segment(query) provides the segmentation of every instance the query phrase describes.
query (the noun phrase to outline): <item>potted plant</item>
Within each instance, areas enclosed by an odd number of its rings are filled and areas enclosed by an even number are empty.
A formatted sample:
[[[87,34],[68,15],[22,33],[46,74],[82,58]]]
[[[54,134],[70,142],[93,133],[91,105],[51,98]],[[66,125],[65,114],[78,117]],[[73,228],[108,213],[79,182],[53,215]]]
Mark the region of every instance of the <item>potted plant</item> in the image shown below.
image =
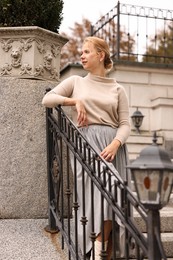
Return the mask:
[[[26,78],[34,78],[58,81],[59,79],[60,57],[60,52],[62,47],[68,40],[57,33],[62,20],[63,0],[36,0],[38,1],[32,0],[29,1],[25,0],[2,0],[0,3],[0,8],[1,10],[0,15],[0,76],[10,76]]]

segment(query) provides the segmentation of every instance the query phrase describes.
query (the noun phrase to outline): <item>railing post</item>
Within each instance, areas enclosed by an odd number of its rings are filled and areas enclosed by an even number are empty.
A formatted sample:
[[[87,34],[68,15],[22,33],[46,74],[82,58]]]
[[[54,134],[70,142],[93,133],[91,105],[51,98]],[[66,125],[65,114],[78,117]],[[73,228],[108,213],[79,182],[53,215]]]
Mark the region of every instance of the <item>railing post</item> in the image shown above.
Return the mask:
[[[47,149],[47,169],[48,187],[48,224],[45,228],[46,231],[52,233],[56,233],[59,231],[56,224],[56,220],[51,209],[51,203],[55,198],[53,185],[52,178],[52,161],[53,137],[53,133],[51,130],[51,125],[49,119],[49,117],[52,112],[52,108],[46,108],[46,131]],[[48,92],[50,89],[47,90],[47,91]]]

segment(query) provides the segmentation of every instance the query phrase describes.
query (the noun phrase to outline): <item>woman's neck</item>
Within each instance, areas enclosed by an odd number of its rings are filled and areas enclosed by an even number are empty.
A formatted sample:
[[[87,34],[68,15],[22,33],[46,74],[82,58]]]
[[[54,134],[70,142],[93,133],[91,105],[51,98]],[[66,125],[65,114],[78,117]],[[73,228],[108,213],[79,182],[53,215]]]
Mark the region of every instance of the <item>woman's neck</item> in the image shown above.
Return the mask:
[[[93,75],[102,77],[106,77],[106,73],[105,69],[99,70],[101,69],[93,71],[88,71]]]

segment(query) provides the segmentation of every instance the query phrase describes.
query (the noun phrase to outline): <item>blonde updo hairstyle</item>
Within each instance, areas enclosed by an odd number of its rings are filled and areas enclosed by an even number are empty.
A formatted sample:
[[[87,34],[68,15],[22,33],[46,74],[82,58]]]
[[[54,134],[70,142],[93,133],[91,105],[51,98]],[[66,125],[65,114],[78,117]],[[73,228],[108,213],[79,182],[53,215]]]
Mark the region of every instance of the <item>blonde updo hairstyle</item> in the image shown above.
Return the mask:
[[[84,43],[89,42],[93,43],[94,46],[98,52],[103,51],[105,54],[104,62],[104,66],[106,70],[110,70],[112,68],[113,64],[113,63],[110,57],[110,52],[109,47],[105,40],[102,39],[98,37],[92,36],[87,37],[84,41]]]

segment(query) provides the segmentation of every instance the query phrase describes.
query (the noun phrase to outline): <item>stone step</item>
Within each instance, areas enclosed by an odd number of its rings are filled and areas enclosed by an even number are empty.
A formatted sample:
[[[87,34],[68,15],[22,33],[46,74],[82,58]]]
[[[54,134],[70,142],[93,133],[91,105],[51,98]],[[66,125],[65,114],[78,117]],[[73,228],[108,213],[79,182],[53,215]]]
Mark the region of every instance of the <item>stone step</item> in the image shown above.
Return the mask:
[[[162,233],[161,236],[161,238],[165,252],[166,256],[173,259],[173,233]]]
[[[162,233],[161,236],[162,243],[164,248],[165,253],[167,257],[167,258],[172,259],[173,259],[173,234],[171,233]]]
[[[172,260],[173,260],[173,194],[171,194],[169,203],[168,204],[168,205],[161,209],[160,212],[161,231],[161,238],[167,259]],[[147,235],[146,232],[146,226],[145,222],[141,219],[140,215],[135,211],[134,212],[134,219],[137,225],[143,233]]]
[[[171,205],[173,206],[173,193],[171,193],[168,205],[172,206]]]
[[[168,256],[167,260],[173,260],[173,257],[169,258]],[[135,258],[129,258],[129,260],[138,260]],[[144,258],[143,260],[148,260],[148,258]],[[122,260],[124,259],[119,259]],[[112,259],[111,258],[111,260],[112,260]]]
[[[171,206],[167,206],[160,210],[160,216],[161,228],[161,232],[172,232],[172,236],[173,234],[173,207]],[[139,227],[142,232],[146,232],[146,225],[145,223],[138,213],[139,212],[134,211],[134,219],[136,223]]]
[[[161,238],[165,254],[167,258],[167,259],[171,259],[173,260],[173,237],[172,233],[162,233],[161,236]],[[135,252],[136,251],[131,251],[130,259],[134,259],[134,260],[136,259]],[[147,234],[145,233],[144,234],[147,238]],[[152,260],[156,260],[158,259],[154,259]],[[146,260],[148,259],[146,258],[145,258]]]
[[[48,223],[48,219],[0,219],[0,260],[68,260],[68,253],[66,249],[62,250],[61,247],[62,241],[60,232],[53,234],[46,232],[44,228],[45,228]]]

